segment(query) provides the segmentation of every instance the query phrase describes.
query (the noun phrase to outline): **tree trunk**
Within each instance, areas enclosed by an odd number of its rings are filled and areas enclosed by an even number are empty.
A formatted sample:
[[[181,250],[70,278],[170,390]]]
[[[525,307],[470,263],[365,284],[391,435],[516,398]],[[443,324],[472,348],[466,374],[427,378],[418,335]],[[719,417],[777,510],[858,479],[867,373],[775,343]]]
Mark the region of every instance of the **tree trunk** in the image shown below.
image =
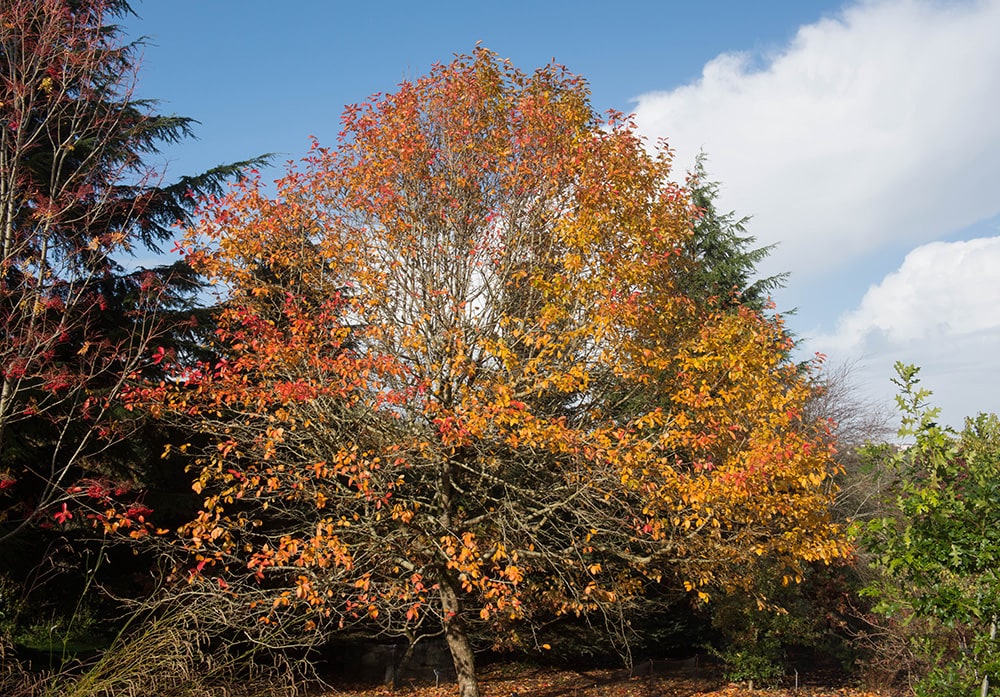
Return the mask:
[[[446,578],[442,578],[440,585],[440,596],[445,617],[444,622],[444,634],[449,647],[456,673],[460,697],[480,697],[475,667],[474,653],[468,636],[463,625],[461,613],[461,604],[454,588]]]
[[[981,697],[988,697],[990,683],[989,680],[989,674],[985,674],[981,686]],[[991,642],[996,641],[997,635],[997,617],[995,616],[991,620],[990,637]]]

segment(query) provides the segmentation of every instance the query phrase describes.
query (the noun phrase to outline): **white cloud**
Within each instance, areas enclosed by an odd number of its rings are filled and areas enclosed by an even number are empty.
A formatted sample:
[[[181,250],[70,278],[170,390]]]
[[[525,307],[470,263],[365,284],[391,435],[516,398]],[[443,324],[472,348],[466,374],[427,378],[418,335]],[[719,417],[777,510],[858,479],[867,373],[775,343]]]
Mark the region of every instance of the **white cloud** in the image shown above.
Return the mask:
[[[921,366],[924,385],[935,392],[934,403],[942,407],[944,421],[960,427],[962,418],[983,411],[1000,412],[1000,308],[1000,236],[948,243],[937,242],[920,246],[907,255],[900,267],[868,290],[858,307],[842,315],[833,334],[810,337],[809,346],[830,354],[835,363],[858,356],[856,381],[869,386],[871,397],[884,402],[892,396],[892,364],[897,360]]]
[[[676,164],[681,176],[701,148],[709,154],[709,175],[722,183],[720,207],[755,217],[750,230],[763,244],[780,243],[761,272],[793,271],[781,306],[799,305],[798,323],[821,325],[822,319],[806,320],[819,304],[849,303],[871,285],[858,306],[841,313],[835,329],[806,332],[808,348],[830,354],[832,362],[856,361],[855,378],[878,400],[890,401],[895,360],[922,365],[922,377],[952,425],[979,410],[1000,411],[1000,237],[941,243],[1000,213],[1000,0],[861,0],[822,20],[801,28],[790,43],[766,54],[728,53],[709,62],[696,82],[670,91],[643,95],[637,100],[636,121],[648,138],[667,137],[677,153]],[[865,275],[904,249],[913,249],[897,270],[878,281]],[[997,234],[979,226],[979,235]]]
[[[995,331],[1000,333],[1000,236],[952,243],[936,242],[918,247],[908,254],[899,269],[868,290],[858,308],[845,313],[838,322],[835,335],[815,338],[815,343],[843,353],[859,353],[889,345],[931,340]]]
[[[765,269],[793,270],[793,281],[844,269],[851,260],[893,245],[913,245],[943,237],[1000,211],[1000,0],[969,2],[933,2],[929,0],[879,0],[851,5],[835,16],[801,28],[790,45],[770,55],[724,54],[707,64],[699,81],[673,90],[639,96],[635,115],[641,131],[651,138],[665,136],[676,150],[679,171],[689,168],[698,149],[708,151],[710,175],[723,183],[722,206],[755,216],[752,231],[762,243],[781,242]]]

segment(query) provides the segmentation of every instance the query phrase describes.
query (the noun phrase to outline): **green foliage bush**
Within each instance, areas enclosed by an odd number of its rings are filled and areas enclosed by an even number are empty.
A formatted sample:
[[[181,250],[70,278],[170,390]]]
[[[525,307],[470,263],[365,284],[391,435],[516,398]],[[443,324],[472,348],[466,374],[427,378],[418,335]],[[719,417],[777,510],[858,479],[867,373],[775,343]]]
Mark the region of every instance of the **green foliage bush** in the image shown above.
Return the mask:
[[[777,685],[786,672],[775,656],[780,653],[780,646],[772,640],[762,642],[754,647],[747,647],[738,650],[728,649],[720,651],[712,651],[713,655],[723,660],[726,665],[724,674],[726,679],[732,682],[747,682],[759,686],[772,687]]]
[[[854,532],[880,573],[863,591],[875,600],[875,610],[889,617],[910,615],[935,621],[948,631],[937,637],[912,637],[917,655],[926,656],[931,667],[918,684],[918,695],[968,694],[971,686],[982,683],[985,676],[1000,676],[996,630],[1000,602],[1000,420],[994,414],[967,419],[961,433],[938,424],[939,411],[926,404],[931,392],[919,388],[918,368],[897,364],[898,405],[902,415],[898,446],[879,445],[866,450],[870,465],[890,472],[893,483],[887,491],[881,514],[854,526]]]

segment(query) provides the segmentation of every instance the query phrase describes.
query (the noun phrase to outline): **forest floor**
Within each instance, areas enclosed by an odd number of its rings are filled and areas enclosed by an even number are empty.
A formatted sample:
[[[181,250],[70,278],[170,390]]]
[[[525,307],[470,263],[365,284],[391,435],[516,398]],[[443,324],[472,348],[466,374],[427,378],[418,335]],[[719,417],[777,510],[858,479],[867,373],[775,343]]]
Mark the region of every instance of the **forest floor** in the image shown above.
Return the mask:
[[[627,672],[610,670],[562,670],[513,664],[491,666],[481,671],[480,686],[482,697],[895,697],[893,692],[870,691],[851,687],[803,685],[771,689],[752,689],[747,685],[728,684],[718,676],[708,671],[687,670],[630,676]],[[426,684],[404,681],[393,690],[385,686],[373,687],[339,688],[326,693],[324,697],[453,697],[457,692],[454,683]]]

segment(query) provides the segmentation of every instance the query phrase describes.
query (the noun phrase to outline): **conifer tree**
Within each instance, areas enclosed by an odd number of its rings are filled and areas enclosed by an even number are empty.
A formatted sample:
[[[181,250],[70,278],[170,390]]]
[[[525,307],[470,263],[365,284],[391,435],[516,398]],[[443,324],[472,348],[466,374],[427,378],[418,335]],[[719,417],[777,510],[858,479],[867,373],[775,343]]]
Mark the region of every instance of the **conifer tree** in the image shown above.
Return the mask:
[[[743,305],[759,311],[764,309],[772,292],[783,286],[788,276],[787,272],[757,279],[757,267],[773,251],[774,245],[755,247],[756,238],[746,231],[751,218],[747,216],[737,218],[734,210],[723,214],[716,208],[720,183],[709,180],[706,165],[707,157],[703,151],[698,156],[688,180],[692,203],[699,211],[685,251],[698,262],[689,272],[688,281],[691,293],[731,310]]]
[[[193,136],[193,119],[159,113],[157,102],[135,96],[140,42],[128,42],[117,22],[133,11],[125,0],[2,0],[0,31],[0,542],[31,528],[78,524],[86,515],[73,509],[86,502],[97,516],[115,489],[108,450],[133,428],[116,407],[116,396],[130,373],[151,369],[149,342],[155,335],[158,345],[177,341],[184,328],[166,314],[188,309],[198,283],[183,264],[136,270],[135,254],[160,251],[176,224],[188,220],[197,196],[218,191],[224,181],[262,159],[221,166],[200,175],[167,181],[163,168],[153,163],[162,147]]]

